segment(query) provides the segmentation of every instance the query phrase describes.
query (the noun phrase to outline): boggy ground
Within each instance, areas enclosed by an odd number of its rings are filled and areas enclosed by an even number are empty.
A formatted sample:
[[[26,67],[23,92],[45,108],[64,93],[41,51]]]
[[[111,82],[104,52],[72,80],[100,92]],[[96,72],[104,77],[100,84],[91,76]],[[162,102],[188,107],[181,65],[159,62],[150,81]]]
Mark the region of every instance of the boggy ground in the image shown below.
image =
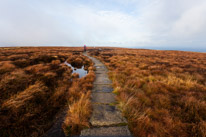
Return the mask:
[[[66,118],[64,125],[65,133],[69,134],[74,133],[78,133],[83,127],[88,126],[89,116],[91,112],[90,105],[90,91],[92,88],[92,83],[94,79],[93,64],[91,60],[82,55],[82,48],[44,47],[45,48],[35,47],[21,47],[17,48],[0,48],[0,137],[11,137],[16,136],[21,137],[26,136],[30,136],[34,137],[43,135],[53,124],[56,115],[60,109],[67,108],[64,106],[69,106]],[[72,74],[72,69],[64,64],[65,60],[72,65],[80,66],[85,65],[85,68],[89,70],[88,76],[79,79],[77,74]],[[86,112],[84,113],[75,110],[80,109]]]
[[[187,52],[177,51],[164,51],[152,50],[134,49],[112,48],[105,48],[97,49],[90,48],[90,55],[100,59],[108,68],[110,77],[113,82],[114,92],[117,96],[118,104],[124,115],[128,119],[129,127],[134,136],[177,136],[181,137],[188,136],[199,136],[206,137],[206,54],[204,53]]]

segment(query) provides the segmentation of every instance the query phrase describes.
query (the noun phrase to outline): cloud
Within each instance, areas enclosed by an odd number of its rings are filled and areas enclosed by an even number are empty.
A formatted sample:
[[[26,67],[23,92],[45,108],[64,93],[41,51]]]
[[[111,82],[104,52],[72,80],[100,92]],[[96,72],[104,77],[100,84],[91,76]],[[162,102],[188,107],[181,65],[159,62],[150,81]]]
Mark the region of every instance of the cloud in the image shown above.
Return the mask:
[[[203,35],[206,36],[206,16],[205,18],[206,12],[206,1],[200,3],[199,4],[194,6],[195,7],[190,8],[184,12],[183,13],[178,20],[174,22],[174,27],[173,25],[172,31],[173,35],[175,35],[179,37],[187,38],[191,38],[195,37],[195,38],[202,37],[199,35]],[[199,37],[196,37],[197,35]]]
[[[80,46],[85,44],[90,45],[108,46],[143,47],[165,46],[176,47],[181,45],[184,47],[196,45],[200,48],[206,43],[204,37],[206,34],[206,9],[206,2],[203,0],[180,0],[128,0],[129,1],[121,0],[85,0],[47,0],[41,1],[23,0],[20,2],[16,0],[2,1],[0,7],[0,46],[29,46],[34,45],[41,46],[48,45],[61,46],[65,45],[72,46]]]
[[[196,45],[198,49],[199,48],[202,48],[206,43],[206,41],[202,39],[205,37],[206,33],[206,16],[204,16],[206,13],[206,2],[203,0],[196,1],[192,0],[180,0],[182,1],[176,0],[171,1],[167,0],[155,0],[150,2],[147,6],[143,7],[141,13],[141,19],[143,23],[144,21],[144,28],[147,28],[147,32],[152,35],[151,40],[152,41],[151,45],[158,46],[164,46],[162,45],[173,47],[180,47],[178,46],[186,47],[190,47]]]
[[[54,15],[50,14],[48,10],[43,8],[45,7],[39,4],[41,3],[37,3],[30,1],[24,1],[20,2],[13,0],[9,0],[5,2],[4,1],[0,8],[0,45],[3,46],[14,46],[41,45],[64,45],[67,41],[74,42],[72,41],[76,39],[70,35],[68,38],[68,33],[64,30],[70,31],[72,27],[68,27],[62,26],[61,25],[60,21],[57,20],[56,15]]]

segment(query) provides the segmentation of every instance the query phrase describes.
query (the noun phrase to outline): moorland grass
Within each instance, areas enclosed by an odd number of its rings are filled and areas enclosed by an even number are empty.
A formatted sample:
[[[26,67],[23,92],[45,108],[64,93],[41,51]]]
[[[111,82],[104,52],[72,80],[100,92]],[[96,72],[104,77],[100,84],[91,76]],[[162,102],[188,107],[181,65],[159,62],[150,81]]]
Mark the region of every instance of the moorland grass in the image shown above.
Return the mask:
[[[134,136],[177,136],[181,137],[186,136],[199,136],[203,137],[206,136],[206,61],[206,54],[202,53],[175,51],[144,50],[138,49],[106,48],[100,48],[103,50],[94,49],[90,49],[90,54],[104,62],[109,69],[109,75],[113,82],[114,92],[117,96],[117,99],[119,103],[119,107],[122,111],[124,116],[128,119],[130,129]]]
[[[51,127],[54,122],[55,117],[59,110],[65,108],[67,105],[75,108],[80,105],[81,109],[85,107],[80,104],[86,100],[86,105],[85,111],[92,111],[86,107],[89,103],[89,90],[92,86],[91,83],[94,77],[91,70],[87,77],[80,79],[76,77],[72,80],[72,69],[63,63],[67,60],[67,59],[74,63],[78,64],[81,58],[81,65],[85,65],[86,68],[92,67],[92,62],[86,57],[82,55],[81,48],[41,47],[21,47],[17,48],[0,48],[0,123],[0,137],[29,136],[41,136]],[[74,83],[78,83],[77,86],[85,85],[80,89],[76,89],[72,92],[68,92],[73,88]],[[80,120],[87,119],[88,115],[87,113],[81,115]],[[67,117],[72,117],[77,114],[71,110]],[[78,123],[71,122],[72,125],[78,125]],[[74,127],[75,133],[77,131]],[[77,60],[74,58],[80,58]]]

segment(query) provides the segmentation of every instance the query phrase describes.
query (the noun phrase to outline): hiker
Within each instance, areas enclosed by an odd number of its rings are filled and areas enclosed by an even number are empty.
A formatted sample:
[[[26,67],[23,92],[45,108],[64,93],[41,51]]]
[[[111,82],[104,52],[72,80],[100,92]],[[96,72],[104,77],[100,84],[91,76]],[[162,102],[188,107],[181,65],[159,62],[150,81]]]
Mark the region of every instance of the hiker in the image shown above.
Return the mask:
[[[85,44],[84,46],[84,51],[85,53],[87,48]]]

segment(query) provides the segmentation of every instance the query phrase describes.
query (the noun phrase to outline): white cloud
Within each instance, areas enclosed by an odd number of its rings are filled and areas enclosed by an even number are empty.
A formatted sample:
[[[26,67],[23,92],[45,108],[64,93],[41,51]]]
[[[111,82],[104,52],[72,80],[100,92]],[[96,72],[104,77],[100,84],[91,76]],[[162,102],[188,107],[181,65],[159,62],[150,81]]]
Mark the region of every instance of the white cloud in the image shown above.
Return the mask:
[[[174,24],[172,31],[173,35],[176,35],[177,37],[190,38],[194,37],[197,38],[199,37],[204,34],[206,36],[206,1],[203,2],[185,11],[182,15]],[[197,35],[198,37],[196,37]]]
[[[90,38],[94,40],[94,42],[98,42],[103,44],[101,45],[108,44],[109,42],[114,43],[120,43],[128,42],[134,40],[139,39],[140,42],[144,41],[148,41],[147,40],[144,36],[142,31],[141,26],[136,18],[133,17],[126,14],[117,12],[109,11],[96,11],[81,7],[81,11],[80,8],[75,10],[72,14],[73,19],[81,28],[77,31],[81,31],[85,37],[83,37],[83,41],[84,39],[85,41]]]
[[[202,40],[206,35],[206,15],[205,17],[206,11],[206,2],[203,0],[197,0],[199,1],[191,0],[180,0],[182,1],[176,0],[171,1],[167,0],[153,0],[148,5],[143,8],[142,9],[141,13],[142,13],[140,17],[141,17],[142,22],[144,22],[144,28],[146,28],[148,33],[151,34],[151,45],[157,46],[161,46],[163,45],[172,47],[178,47],[180,46],[185,47],[189,47],[194,46],[202,48],[202,47],[206,42],[206,40]]]
[[[42,1],[22,0],[21,2],[16,0],[1,0],[0,11],[0,46],[9,46],[13,45],[17,46],[22,45],[61,45],[80,46],[84,44],[93,45],[116,46],[143,46],[150,47],[159,45],[160,46],[167,45],[171,47],[179,46],[196,45],[202,46],[206,41],[204,38],[206,34],[206,4],[205,0],[134,0],[98,0],[89,0],[86,2],[82,0],[46,0]]]

